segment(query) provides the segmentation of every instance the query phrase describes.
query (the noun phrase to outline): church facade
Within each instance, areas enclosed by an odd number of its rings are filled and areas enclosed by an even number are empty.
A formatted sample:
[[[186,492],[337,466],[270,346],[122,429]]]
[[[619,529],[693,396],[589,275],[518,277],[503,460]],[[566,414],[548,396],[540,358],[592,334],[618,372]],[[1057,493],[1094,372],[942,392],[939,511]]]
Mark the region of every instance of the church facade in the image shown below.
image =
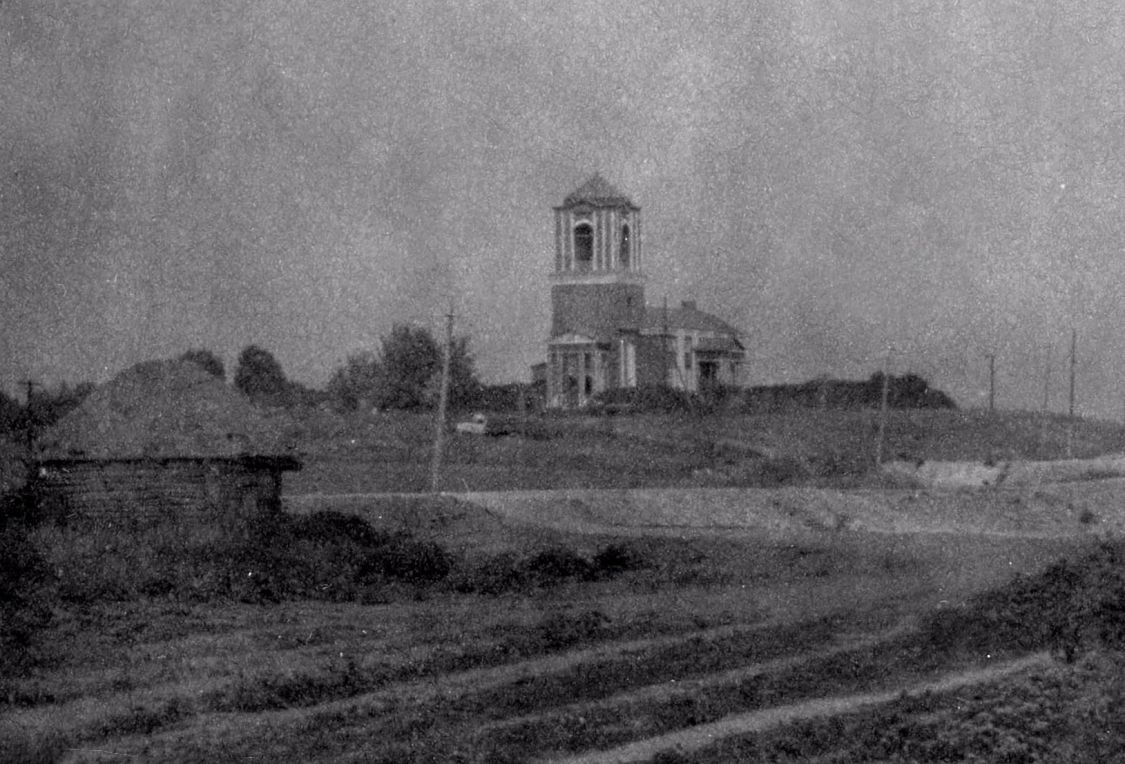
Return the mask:
[[[547,406],[554,408],[578,408],[586,405],[598,394],[612,389],[662,385],[691,392],[704,392],[713,387],[738,385],[745,352],[737,330],[719,318],[699,310],[692,300],[675,308],[647,306],[644,291],[644,250],[640,208],[597,174],[565,198],[563,204],[555,208],[554,269],[551,278],[551,326],[545,368]]]

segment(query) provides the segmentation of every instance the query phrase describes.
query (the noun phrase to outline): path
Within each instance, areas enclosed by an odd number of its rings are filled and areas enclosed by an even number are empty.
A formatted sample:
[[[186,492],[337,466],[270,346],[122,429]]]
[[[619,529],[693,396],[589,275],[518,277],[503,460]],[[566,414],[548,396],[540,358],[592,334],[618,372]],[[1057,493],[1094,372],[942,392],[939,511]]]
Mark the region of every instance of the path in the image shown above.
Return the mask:
[[[960,672],[910,687],[878,692],[819,698],[778,707],[735,715],[717,721],[638,741],[609,750],[593,752],[557,760],[569,764],[619,764],[649,761],[661,752],[674,751],[683,753],[701,750],[728,737],[760,732],[782,725],[811,718],[838,715],[893,701],[902,697],[947,691],[970,685],[993,681],[1051,661],[1048,653],[1037,653],[1020,659],[984,668]]]

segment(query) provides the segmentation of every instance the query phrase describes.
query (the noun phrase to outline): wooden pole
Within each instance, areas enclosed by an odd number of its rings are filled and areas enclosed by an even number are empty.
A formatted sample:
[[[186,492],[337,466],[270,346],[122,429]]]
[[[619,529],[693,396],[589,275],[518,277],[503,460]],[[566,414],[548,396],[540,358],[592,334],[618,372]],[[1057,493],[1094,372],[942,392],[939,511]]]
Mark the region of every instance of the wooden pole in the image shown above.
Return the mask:
[[[1075,407],[1076,352],[1077,334],[1076,329],[1072,329],[1072,338],[1070,356],[1069,412],[1067,431],[1067,458],[1073,458],[1074,425]]]
[[[1076,369],[1076,352],[1077,334],[1076,330],[1072,329],[1072,338],[1070,356],[1070,374],[1069,397],[1069,416],[1073,418],[1075,414],[1075,391]]]
[[[877,438],[875,460],[876,467],[881,466],[882,462],[886,427],[889,393],[889,378],[890,356],[891,352],[889,348],[884,360],[880,411],[880,419]]]
[[[995,354],[988,354],[987,357],[989,361],[989,411],[994,413],[995,409]]]
[[[1042,409],[1045,413],[1049,408],[1050,374],[1050,366],[1051,362],[1050,355],[1050,344],[1045,348],[1044,365],[1043,402]]]
[[[446,411],[448,403],[448,395],[453,337],[453,329],[454,315],[451,307],[449,312],[446,316],[446,341],[444,346],[441,384],[438,410],[435,422],[435,432],[431,471],[431,492],[438,492],[439,485],[446,424]]]

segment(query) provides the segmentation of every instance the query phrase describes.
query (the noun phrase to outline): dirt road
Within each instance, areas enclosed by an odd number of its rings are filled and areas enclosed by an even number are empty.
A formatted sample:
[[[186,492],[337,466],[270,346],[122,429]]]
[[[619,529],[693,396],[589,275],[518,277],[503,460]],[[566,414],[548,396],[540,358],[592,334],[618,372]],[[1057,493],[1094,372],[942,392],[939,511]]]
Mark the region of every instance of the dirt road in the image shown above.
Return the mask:
[[[1051,657],[1044,653],[1037,653],[1020,659],[985,668],[961,672],[909,687],[879,692],[820,698],[733,716],[717,721],[638,741],[612,749],[553,760],[574,764],[620,764],[649,761],[660,753],[669,751],[684,752],[697,751],[728,737],[759,732],[785,724],[805,719],[843,714],[895,700],[904,696],[947,691],[970,685],[991,682],[1049,662]]]

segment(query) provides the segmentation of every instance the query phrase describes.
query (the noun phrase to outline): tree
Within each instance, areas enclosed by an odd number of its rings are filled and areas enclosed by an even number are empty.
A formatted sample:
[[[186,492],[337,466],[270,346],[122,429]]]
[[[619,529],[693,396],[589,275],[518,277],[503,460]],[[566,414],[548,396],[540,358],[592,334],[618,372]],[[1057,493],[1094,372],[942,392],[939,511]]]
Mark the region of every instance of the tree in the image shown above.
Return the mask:
[[[288,384],[280,364],[270,352],[256,345],[249,345],[240,352],[234,378],[234,385],[249,397],[280,396],[286,392]]]
[[[375,402],[379,407],[406,409],[436,406],[439,400],[443,357],[443,349],[426,328],[396,323],[389,336],[383,338],[381,355],[377,362],[371,359],[378,369],[372,376],[377,380]],[[461,408],[475,404],[479,397],[481,386],[475,375],[474,362],[468,348],[468,337],[454,338],[451,350],[449,402],[452,409]]]
[[[381,367],[378,358],[368,350],[348,356],[344,365],[336,369],[327,387],[328,396],[337,406],[349,410],[354,410],[363,406],[369,406],[379,402],[382,379]]]
[[[68,413],[78,407],[95,388],[95,384],[88,382],[80,383],[72,387],[63,380],[56,388],[39,390],[34,392],[24,408],[24,426],[39,429],[52,426]]]
[[[209,350],[202,348],[197,349],[190,349],[182,354],[178,360],[194,362],[209,373],[221,380],[225,380],[225,367],[222,359]]]
[[[382,378],[376,403],[382,408],[413,409],[429,405],[427,391],[435,372],[440,374],[441,362],[440,348],[427,328],[395,323],[389,336],[383,338],[379,365],[382,371]]]
[[[16,399],[10,396],[5,392],[0,389],[0,432],[9,433],[16,431],[21,420],[23,408]]]

